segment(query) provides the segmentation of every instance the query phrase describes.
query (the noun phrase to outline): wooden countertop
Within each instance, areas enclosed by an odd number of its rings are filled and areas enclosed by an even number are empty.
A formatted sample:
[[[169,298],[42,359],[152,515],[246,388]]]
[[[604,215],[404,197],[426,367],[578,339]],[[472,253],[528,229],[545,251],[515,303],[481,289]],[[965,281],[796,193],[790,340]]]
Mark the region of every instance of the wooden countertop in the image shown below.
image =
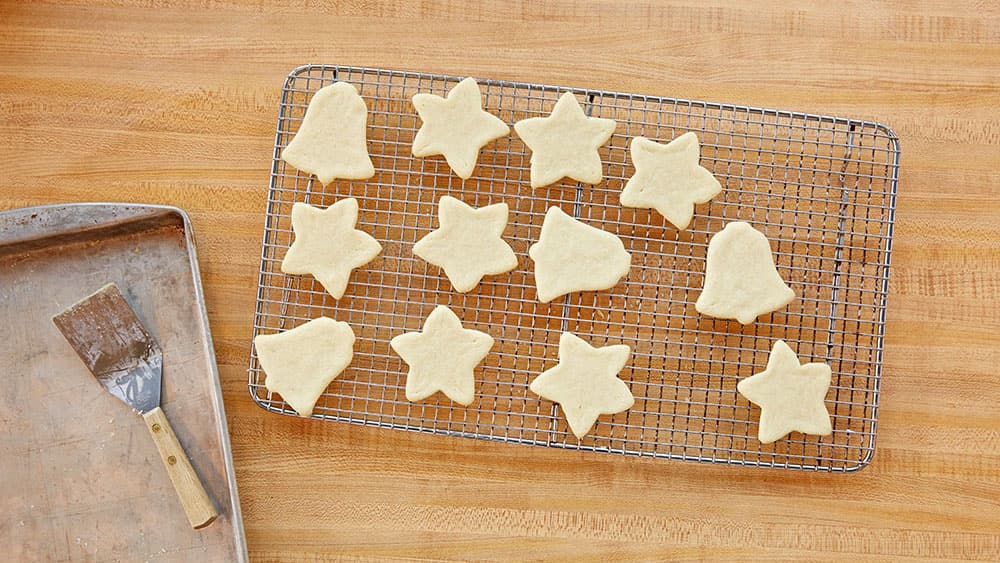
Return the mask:
[[[312,560],[312,554],[373,558],[575,559],[580,556],[643,558],[766,558],[822,561],[867,556],[882,560],[1000,558],[1000,93],[1000,8],[990,2],[806,3],[787,1],[764,7],[716,2],[529,2],[473,4],[433,0],[420,3],[345,1],[319,7],[291,8],[266,0],[245,7],[229,2],[150,2],[126,0],[73,6],[14,2],[0,4],[0,208],[73,201],[110,200],[171,204],[185,208],[193,218],[223,386],[250,553],[255,560]],[[891,125],[901,138],[902,155],[877,450],[872,466],[849,476],[761,470],[529,448],[317,422],[267,414],[249,399],[246,369],[272,143],[281,82],[291,67],[308,62],[343,63],[603,88],[876,119]]]

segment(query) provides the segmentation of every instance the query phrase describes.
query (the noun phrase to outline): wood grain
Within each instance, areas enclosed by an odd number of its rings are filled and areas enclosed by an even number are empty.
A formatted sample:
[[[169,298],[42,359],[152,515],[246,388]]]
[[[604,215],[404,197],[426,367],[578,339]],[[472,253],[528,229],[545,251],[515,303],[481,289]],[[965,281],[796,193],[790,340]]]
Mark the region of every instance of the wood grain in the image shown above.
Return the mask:
[[[212,523],[218,515],[203,485],[191,464],[186,453],[177,438],[169,422],[161,408],[158,406],[152,410],[143,414],[142,416],[163,462],[165,468],[191,525],[195,529],[200,529]]]
[[[777,2],[764,5],[721,2],[556,2],[472,3],[439,0],[373,3],[357,0],[295,6],[274,2],[108,0],[94,3],[0,3],[0,208],[92,199],[165,203],[186,208],[194,223],[229,420],[250,553],[255,560],[313,560],[319,557],[473,559],[616,557],[629,559],[932,560],[997,559],[1000,551],[1000,119],[1000,7],[991,2]],[[356,64],[604,88],[877,119],[893,126],[903,149],[877,449],[873,465],[854,475],[831,475],[733,468],[527,448],[270,416],[249,400],[245,376],[272,143],[281,81],[290,68],[307,62]]]

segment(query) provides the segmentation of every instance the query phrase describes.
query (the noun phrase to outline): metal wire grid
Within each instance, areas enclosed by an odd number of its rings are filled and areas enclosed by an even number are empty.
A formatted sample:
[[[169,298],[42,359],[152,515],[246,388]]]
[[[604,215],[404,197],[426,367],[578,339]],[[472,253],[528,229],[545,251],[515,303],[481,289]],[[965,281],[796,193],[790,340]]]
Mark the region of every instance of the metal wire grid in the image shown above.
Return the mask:
[[[440,157],[413,159],[409,149],[420,122],[409,100],[417,91],[445,95],[462,77],[339,66],[309,65],[292,70],[283,89],[274,150],[253,335],[283,331],[322,315],[349,322],[358,335],[353,363],[321,396],[312,417],[375,426],[527,444],[645,456],[783,468],[850,471],[866,466],[874,451],[890,248],[899,153],[897,137],[886,127],[874,122],[687,100],[493,80],[479,80],[486,109],[508,123],[549,113],[562,91],[573,91],[589,115],[616,118],[619,128],[601,152],[607,176],[597,187],[568,182],[533,191],[528,185],[530,152],[513,134],[485,147],[473,177],[463,183]],[[701,289],[708,238],[732,220],[746,220],[768,236],[781,274],[799,296],[790,306],[749,325],[699,316],[692,306]],[[545,212],[552,205],[622,238],[634,261],[628,278],[609,291],[574,294],[547,305],[537,302],[527,247],[537,239]],[[295,133],[313,92],[340,79],[359,88],[369,109],[368,140],[377,175],[367,181],[338,181],[325,187],[281,162],[279,155]],[[558,407],[529,393],[528,382],[556,362],[560,332],[570,330],[598,346],[623,342],[633,349],[632,363],[620,374],[637,398],[632,410],[601,419],[582,441],[569,433]],[[456,406],[439,394],[420,404],[404,400],[406,365],[387,347],[391,336],[417,329],[438,303],[450,306],[468,327],[489,332],[497,343],[477,372],[477,400],[469,407]],[[437,200],[449,194],[477,207],[505,200],[512,210],[505,237],[521,260],[514,273],[487,278],[470,294],[455,293],[441,271],[412,256],[411,245],[436,227]],[[701,162],[722,182],[725,190],[709,204],[698,206],[690,228],[680,233],[653,211],[622,208],[617,196],[633,169],[626,154],[629,140],[640,135],[663,142],[687,131],[697,131],[702,144]],[[826,400],[834,428],[831,437],[793,435],[768,446],[756,440],[758,410],[736,393],[736,382],[763,369],[773,342],[781,337],[805,360],[826,362],[833,368],[833,384]],[[354,272],[346,296],[335,301],[309,276],[284,276],[278,266],[292,240],[290,209],[297,200],[325,207],[348,195],[360,201],[359,226],[381,241],[385,250],[374,262]],[[268,411],[295,415],[285,401],[263,388],[264,374],[251,350],[248,387],[255,401]]]

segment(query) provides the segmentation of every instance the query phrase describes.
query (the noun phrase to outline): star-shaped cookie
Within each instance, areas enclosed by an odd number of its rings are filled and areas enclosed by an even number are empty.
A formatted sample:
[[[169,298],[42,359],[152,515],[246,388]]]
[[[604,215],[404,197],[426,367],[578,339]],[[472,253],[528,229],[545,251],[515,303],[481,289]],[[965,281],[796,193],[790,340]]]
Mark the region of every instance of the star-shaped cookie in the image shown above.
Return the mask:
[[[809,363],[801,365],[794,351],[783,340],[778,340],[773,347],[765,370],[739,382],[736,388],[741,395],[761,408],[758,433],[758,440],[765,444],[774,442],[793,431],[822,436],[830,435],[832,431],[831,421],[824,400],[831,383],[831,368],[825,363]]]
[[[625,185],[620,197],[621,204],[626,207],[655,209],[679,230],[684,230],[691,221],[695,204],[707,202],[721,191],[722,186],[708,170],[699,165],[700,149],[696,133],[688,132],[663,145],[642,137],[636,137],[631,141],[630,150],[635,172]]]
[[[281,264],[281,271],[288,274],[312,274],[334,298],[339,299],[343,296],[353,269],[366,264],[375,258],[383,248],[373,237],[362,231],[355,229],[359,207],[357,200],[352,197],[339,201],[324,211],[299,201],[293,205],[291,216],[292,227],[295,237]]]
[[[601,290],[613,287],[629,272],[632,257],[625,249],[623,242],[615,235],[584,223],[568,215],[556,206],[551,206],[546,214],[538,242],[529,247],[529,256],[534,262],[534,272],[537,296],[541,302],[546,303],[560,296],[577,291]]]
[[[413,247],[413,253],[431,264],[442,268],[456,290],[462,293],[470,291],[478,285],[484,276],[505,273],[517,267],[518,261],[512,249],[501,237],[508,220],[508,207],[506,203],[499,203],[476,209],[453,197],[443,196],[439,202],[439,228],[419,240]]]
[[[588,184],[597,184],[602,180],[603,168],[598,148],[608,142],[616,127],[616,122],[612,119],[589,117],[585,114],[572,92],[567,92],[560,97],[549,117],[525,119],[514,124],[515,132],[531,150],[530,167],[531,187],[536,188],[546,186],[566,177]]]
[[[265,385],[268,390],[279,394],[301,416],[310,416],[318,399],[329,383],[339,375],[352,361],[355,336],[352,329],[347,323],[335,321],[326,317],[319,317],[295,328],[281,333],[257,336],[254,341],[259,363],[266,375]]]
[[[596,348],[570,332],[563,332],[560,338],[559,351],[559,364],[544,372],[531,382],[530,390],[541,397],[559,404],[574,435],[579,439],[586,435],[600,415],[619,413],[631,408],[634,403],[634,398],[628,387],[617,375],[624,368],[630,357],[631,351],[627,345],[615,345]]]
[[[423,123],[415,136],[412,147],[412,153],[416,158],[442,154],[454,172],[463,179],[471,177],[482,147],[494,140],[508,134],[510,130],[505,122],[482,109],[481,91],[476,81],[470,77],[463,80],[451,90],[445,98],[432,94],[420,93],[413,95],[412,101]]]
[[[390,345],[410,367],[406,384],[406,398],[410,401],[420,401],[439,391],[455,402],[467,406],[473,402],[475,394],[474,368],[486,357],[495,340],[484,332],[463,328],[460,319],[447,307],[442,305],[436,307],[427,318],[421,331],[401,334],[391,339]]]
[[[281,152],[282,160],[302,171],[316,175],[324,186],[337,178],[350,179],[367,179],[374,175],[374,168],[368,153],[366,135],[367,107],[355,87],[345,82],[336,82],[317,91],[311,99],[299,128],[293,139]]]

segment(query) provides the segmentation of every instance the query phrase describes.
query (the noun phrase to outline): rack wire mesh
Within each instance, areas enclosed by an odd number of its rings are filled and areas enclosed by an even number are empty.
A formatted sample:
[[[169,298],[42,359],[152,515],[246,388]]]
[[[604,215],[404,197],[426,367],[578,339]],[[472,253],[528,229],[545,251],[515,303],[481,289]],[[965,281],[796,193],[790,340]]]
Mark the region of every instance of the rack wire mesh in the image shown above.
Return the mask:
[[[353,364],[319,397],[313,418],[506,442],[664,458],[798,469],[853,471],[869,463],[875,444],[887,287],[899,153],[898,139],[888,127],[869,121],[644,95],[480,79],[485,108],[508,123],[548,114],[562,92],[572,91],[590,115],[616,119],[619,127],[601,153],[607,175],[596,187],[568,181],[534,191],[529,186],[529,149],[513,134],[484,147],[472,179],[461,181],[440,157],[413,158],[409,149],[420,122],[409,100],[417,91],[445,95],[462,77],[344,66],[308,65],[292,70],[283,87],[274,148],[253,335],[278,332],[323,315],[350,323],[357,335]],[[708,238],[732,220],[748,221],[770,239],[779,272],[799,296],[790,306],[747,325],[697,315],[693,306],[702,286]],[[545,211],[555,204],[587,223],[619,235],[633,256],[633,268],[625,280],[609,291],[578,293],[545,305],[536,299],[528,246],[538,238]],[[602,418],[582,441],[570,434],[557,406],[528,392],[529,381],[556,362],[559,335],[568,329],[599,346],[624,342],[634,350],[631,362],[620,375],[637,398],[632,410]],[[325,187],[280,161],[280,151],[293,137],[315,90],[339,80],[356,85],[369,108],[368,143],[377,174],[368,181],[337,181]],[[392,336],[417,329],[438,303],[450,306],[468,327],[492,333],[497,343],[476,374],[477,399],[469,408],[455,405],[439,394],[417,404],[404,399],[406,364],[388,348]],[[440,270],[411,255],[411,245],[436,227],[437,200],[448,194],[477,207],[504,201],[512,208],[505,236],[521,262],[511,274],[488,277],[471,293],[456,293]],[[788,341],[803,360],[828,362],[834,381],[826,400],[834,430],[828,438],[797,434],[766,446],[756,440],[758,410],[736,393],[736,382],[763,369],[775,339]],[[699,206],[689,228],[680,233],[654,211],[621,207],[618,194],[633,171],[627,155],[629,139],[640,135],[663,143],[689,130],[699,133],[702,164],[720,180],[725,190],[709,203]],[[360,200],[359,226],[384,244],[379,259],[354,272],[346,296],[335,301],[309,276],[285,276],[278,266],[293,238],[289,211],[296,200],[324,207],[348,195]],[[278,395],[269,393],[254,350],[250,351],[249,390],[254,400],[267,411],[296,415]]]

